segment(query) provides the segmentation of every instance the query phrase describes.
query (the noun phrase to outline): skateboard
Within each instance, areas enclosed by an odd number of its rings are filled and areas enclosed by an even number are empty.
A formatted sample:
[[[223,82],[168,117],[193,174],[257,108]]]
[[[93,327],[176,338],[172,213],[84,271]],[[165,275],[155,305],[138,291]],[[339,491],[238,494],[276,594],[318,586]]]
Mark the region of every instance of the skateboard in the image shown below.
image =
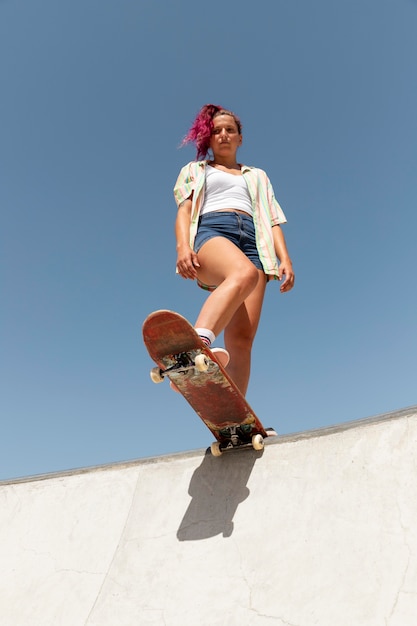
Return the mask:
[[[252,447],[256,450],[262,450],[264,446],[264,438],[276,434],[272,429],[265,429],[239,390],[210,350],[196,333],[192,325],[182,316],[170,310],[161,310],[151,313],[144,322],[142,329],[144,342],[150,356],[157,366],[151,369],[150,375],[153,382],[158,383],[168,377],[217,439],[211,446],[211,451],[214,456],[220,456],[224,450],[234,449],[242,447]]]

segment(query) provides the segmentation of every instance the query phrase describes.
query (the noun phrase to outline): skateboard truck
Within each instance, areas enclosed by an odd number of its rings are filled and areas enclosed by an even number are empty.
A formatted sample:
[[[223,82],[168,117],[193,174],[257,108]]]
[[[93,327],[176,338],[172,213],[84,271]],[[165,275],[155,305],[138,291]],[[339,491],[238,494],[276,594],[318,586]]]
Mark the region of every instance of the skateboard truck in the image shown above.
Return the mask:
[[[229,441],[225,442],[215,441],[211,444],[210,449],[213,456],[220,456],[224,451],[241,447],[251,447],[257,451],[263,450],[265,444],[264,442],[264,438],[260,433],[250,436],[247,441],[242,439],[236,431],[240,427],[234,427],[234,426],[230,428],[230,432],[228,435]]]
[[[236,431],[236,426],[234,426],[230,428],[230,436],[231,442],[233,446],[237,446],[239,443],[239,437]]]
[[[208,359],[204,354],[197,351],[191,352],[184,352],[173,355],[172,359],[175,359],[175,363],[165,369],[157,367],[152,368],[150,372],[151,379],[155,383],[161,383],[165,377],[173,373],[184,373],[192,369],[194,369],[200,372],[206,372],[211,364],[218,367],[218,366],[215,362]],[[193,352],[198,352],[194,356]]]

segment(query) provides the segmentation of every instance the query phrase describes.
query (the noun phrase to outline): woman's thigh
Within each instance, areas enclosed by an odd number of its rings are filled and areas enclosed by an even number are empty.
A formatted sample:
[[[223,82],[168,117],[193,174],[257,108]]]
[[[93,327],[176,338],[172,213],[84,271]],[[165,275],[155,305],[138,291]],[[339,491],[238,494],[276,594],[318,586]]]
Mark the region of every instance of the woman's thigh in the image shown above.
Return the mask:
[[[201,266],[197,269],[199,281],[208,285],[213,285],[218,286],[227,278],[235,276],[237,279],[256,274],[258,270],[252,262],[234,243],[224,237],[213,237],[203,244],[198,253],[198,260]]]

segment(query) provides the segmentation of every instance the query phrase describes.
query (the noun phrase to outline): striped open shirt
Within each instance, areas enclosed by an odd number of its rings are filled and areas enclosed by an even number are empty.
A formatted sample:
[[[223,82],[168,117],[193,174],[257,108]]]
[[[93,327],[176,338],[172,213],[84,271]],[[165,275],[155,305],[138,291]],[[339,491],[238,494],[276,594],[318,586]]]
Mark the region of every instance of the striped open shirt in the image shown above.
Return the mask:
[[[270,180],[264,171],[258,168],[242,165],[241,170],[246,182],[252,203],[253,215],[258,253],[265,273],[271,278],[278,278],[278,265],[274,247],[272,227],[287,222],[286,218],[275,196]],[[200,212],[204,197],[206,170],[207,161],[193,161],[184,166],[181,170],[174,188],[174,196],[178,206],[193,193],[190,230],[190,245],[192,249],[197,231]]]

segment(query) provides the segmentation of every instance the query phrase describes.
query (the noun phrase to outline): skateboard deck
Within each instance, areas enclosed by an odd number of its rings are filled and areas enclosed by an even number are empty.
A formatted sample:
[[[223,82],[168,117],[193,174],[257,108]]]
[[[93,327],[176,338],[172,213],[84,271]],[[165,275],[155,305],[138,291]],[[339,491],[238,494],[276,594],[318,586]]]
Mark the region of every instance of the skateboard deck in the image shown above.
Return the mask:
[[[165,377],[169,378],[213,434],[216,440],[211,447],[212,453],[217,456],[227,449],[249,446],[259,450],[263,448],[263,438],[269,435],[239,390],[210,350],[196,333],[193,327],[183,316],[168,310],[160,310],[150,314],[143,323],[142,329],[144,342],[150,356],[157,366],[151,370],[151,377],[154,382],[162,382]],[[277,434],[271,430],[269,434]]]

